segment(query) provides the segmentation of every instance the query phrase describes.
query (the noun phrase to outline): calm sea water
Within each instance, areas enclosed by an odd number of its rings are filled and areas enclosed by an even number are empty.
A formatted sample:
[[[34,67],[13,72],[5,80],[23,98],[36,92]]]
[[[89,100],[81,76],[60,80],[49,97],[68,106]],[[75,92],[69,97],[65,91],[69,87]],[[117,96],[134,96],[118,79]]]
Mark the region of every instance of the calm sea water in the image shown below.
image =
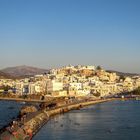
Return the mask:
[[[114,101],[112,102],[108,102],[88,107],[89,108],[84,108],[80,110],[72,111],[63,115],[59,115],[50,120],[37,134],[33,139],[34,140],[140,140],[140,101]]]
[[[22,103],[10,101],[0,101],[0,128],[1,128],[9,123],[14,119],[12,118],[16,118],[18,114],[20,109],[23,105]]]

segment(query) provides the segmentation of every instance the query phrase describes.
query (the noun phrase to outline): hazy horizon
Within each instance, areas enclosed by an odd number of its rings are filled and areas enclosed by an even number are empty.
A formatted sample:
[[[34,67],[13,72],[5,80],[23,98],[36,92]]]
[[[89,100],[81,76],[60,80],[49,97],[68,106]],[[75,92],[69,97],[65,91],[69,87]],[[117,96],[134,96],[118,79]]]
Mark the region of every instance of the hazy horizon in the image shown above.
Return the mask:
[[[140,55],[139,56],[140,48],[140,7],[139,9],[140,1],[138,0],[74,0],[19,0],[1,0],[0,5],[0,69],[14,66],[25,65],[43,68],[53,68],[60,67],[71,64],[74,65],[94,65],[96,66],[101,65],[105,69],[115,70],[123,72],[140,73],[140,67],[139,63]]]

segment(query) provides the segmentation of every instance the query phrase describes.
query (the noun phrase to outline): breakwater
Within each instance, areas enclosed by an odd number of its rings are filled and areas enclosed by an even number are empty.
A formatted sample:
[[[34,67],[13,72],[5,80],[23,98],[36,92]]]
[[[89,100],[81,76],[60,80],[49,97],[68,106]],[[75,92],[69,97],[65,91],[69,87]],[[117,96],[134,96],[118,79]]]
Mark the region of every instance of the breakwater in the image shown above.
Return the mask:
[[[98,100],[82,102],[69,104],[64,105],[50,110],[46,109],[44,109],[38,112],[34,115],[29,120],[19,127],[13,132],[12,133],[7,129],[4,130],[0,135],[0,140],[5,140],[5,138],[13,138],[17,140],[27,140],[32,139],[32,138],[40,129],[43,125],[47,123],[48,119],[49,121],[50,117],[52,117],[57,114],[65,113],[71,110],[78,109],[82,108],[83,107],[95,104],[110,101],[115,99],[101,99],[103,100]]]
[[[140,101],[134,100],[125,100],[127,101],[119,100],[114,100],[116,101],[112,101],[99,104],[93,105],[83,108],[79,110],[74,110],[64,114],[65,115],[57,115],[50,119],[46,125],[42,127],[39,131],[33,138],[33,140],[132,140],[139,140],[140,134],[139,132],[140,128],[140,109],[139,111],[140,105]]]

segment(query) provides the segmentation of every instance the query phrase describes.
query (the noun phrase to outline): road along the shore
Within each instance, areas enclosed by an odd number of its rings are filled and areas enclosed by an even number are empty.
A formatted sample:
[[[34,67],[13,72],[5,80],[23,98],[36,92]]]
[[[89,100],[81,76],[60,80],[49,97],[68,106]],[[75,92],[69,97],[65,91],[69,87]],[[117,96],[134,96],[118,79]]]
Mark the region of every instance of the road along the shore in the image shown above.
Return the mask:
[[[5,140],[9,138],[11,140],[11,139],[16,140],[31,140],[34,135],[41,129],[43,125],[47,123],[51,117],[57,114],[65,113],[69,111],[82,108],[87,106],[96,104],[111,101],[115,99],[102,99],[98,100],[90,101],[76,103],[64,105],[65,106],[60,106],[60,107],[49,110],[45,109],[41,111],[35,115],[28,121],[23,124],[25,125],[22,125],[16,129],[17,130],[11,133],[7,129],[3,131],[0,135],[0,140]]]
[[[30,102],[41,103],[45,103],[46,101],[46,100],[32,99],[28,99],[16,98],[4,97],[0,97],[0,100],[8,101],[12,101],[23,102]]]

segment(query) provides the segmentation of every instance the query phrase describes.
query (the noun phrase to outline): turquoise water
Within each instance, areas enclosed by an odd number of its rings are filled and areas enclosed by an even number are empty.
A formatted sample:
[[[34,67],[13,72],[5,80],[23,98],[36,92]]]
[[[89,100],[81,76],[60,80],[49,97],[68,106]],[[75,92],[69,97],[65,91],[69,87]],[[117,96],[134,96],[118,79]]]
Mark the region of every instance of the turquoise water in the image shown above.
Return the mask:
[[[50,120],[37,134],[33,139],[34,140],[139,140],[140,138],[140,101],[111,101],[113,102],[108,102],[96,105],[81,109],[81,110],[72,111],[63,115],[58,115]]]

